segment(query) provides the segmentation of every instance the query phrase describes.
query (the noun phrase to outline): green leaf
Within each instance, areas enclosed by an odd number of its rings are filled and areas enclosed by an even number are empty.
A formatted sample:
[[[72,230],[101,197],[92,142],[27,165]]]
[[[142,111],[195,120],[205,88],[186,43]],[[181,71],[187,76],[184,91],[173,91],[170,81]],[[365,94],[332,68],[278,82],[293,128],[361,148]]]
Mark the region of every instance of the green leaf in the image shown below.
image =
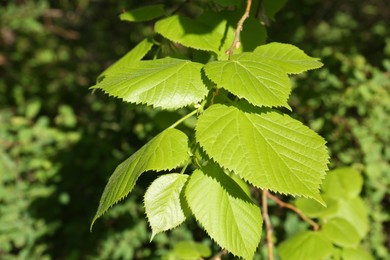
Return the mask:
[[[359,234],[360,238],[364,238],[368,231],[369,227],[368,223],[368,219],[366,207],[363,201],[360,197],[358,197],[351,199],[347,200],[341,199],[338,201],[339,205],[337,213],[334,215],[346,220],[351,223],[354,228],[356,229],[358,234]]]
[[[342,251],[342,259],[345,260],[373,260],[374,258],[367,252],[361,249],[345,248]]]
[[[158,21],[155,26],[155,31],[171,41],[193,49],[213,52],[217,54],[219,59],[223,60],[228,58],[226,51],[230,46],[234,40],[235,36],[235,26],[243,13],[236,11],[229,11],[217,12],[206,11],[195,19],[176,15]],[[239,53],[243,51],[252,51],[257,46],[264,43],[266,38],[266,29],[254,18],[250,17],[245,21],[241,35],[241,47],[234,53]]]
[[[322,187],[322,191],[328,196],[336,199],[345,198],[354,198],[358,196],[361,191],[363,183],[363,179],[359,172],[354,169],[349,167],[339,168],[335,170],[328,172],[326,178],[323,183]]]
[[[182,45],[190,48],[218,53],[223,38],[223,34],[221,34],[219,29],[221,26],[226,27],[226,21],[220,20],[216,20],[212,23],[209,24],[201,22],[204,20],[200,17],[196,20],[187,17],[177,16],[179,15],[174,15],[158,21],[155,25],[155,31],[171,41],[179,43]]]
[[[164,5],[160,4],[158,5],[152,5],[138,8],[127,11],[119,16],[120,20],[124,21],[133,22],[138,22],[149,21],[164,15],[165,13],[164,9]]]
[[[235,255],[248,259],[252,259],[261,237],[262,220],[260,210],[239,186],[239,185],[224,173],[220,168],[213,164],[205,167],[200,170],[195,170],[192,174],[185,190],[185,194],[189,206],[198,222],[202,225],[212,239],[214,239],[221,247],[226,249]]]
[[[153,44],[149,39],[145,39],[142,41],[124,56],[104,71],[98,78],[98,82],[100,82],[103,78],[103,76],[115,71],[119,72],[125,67],[130,65],[131,64],[140,60],[149,52],[153,45]]]
[[[196,138],[208,155],[223,167],[234,172],[257,187],[269,189],[277,192],[294,195],[301,195],[315,199],[321,203],[324,203],[318,191],[321,181],[327,169],[328,155],[325,145],[325,140],[295,119],[272,110],[262,113],[244,112],[234,107],[217,104],[209,107],[198,119],[198,123],[196,127]]]
[[[243,30],[241,31],[240,38],[242,49],[243,50],[241,51],[249,52],[254,51],[257,46],[264,44],[266,41],[267,33],[265,27],[261,24],[259,20],[253,17],[248,17],[245,21],[243,25]],[[225,51],[229,48],[232,43],[234,39],[234,34],[232,34],[231,42],[227,43],[230,45],[225,49],[224,47],[223,49],[225,56],[225,57],[229,57],[225,54]],[[236,53],[242,52],[240,51],[238,52],[235,49],[234,53]]]
[[[354,247],[358,245],[361,239],[355,228],[346,220],[342,218],[332,218],[322,226],[321,232],[333,243],[339,246],[344,247]]]
[[[155,180],[153,182],[147,190],[144,197],[144,202],[146,214],[153,233],[152,234],[151,241],[157,233],[169,230],[181,224],[186,218],[181,205],[180,195],[185,183],[187,182],[188,175],[171,173],[161,176]]]
[[[289,74],[296,74],[304,72],[308,70],[315,69],[322,67],[323,65],[318,58],[314,58],[307,55],[301,50],[293,45],[280,43],[272,43],[260,46],[254,50],[256,59],[260,59],[269,65],[277,67],[282,70]]]
[[[298,198],[295,200],[295,204],[303,213],[309,217],[314,218],[326,218],[331,216],[335,216],[338,210],[339,205],[337,200],[330,198],[326,195],[322,195],[322,197],[326,204],[326,207],[317,202],[311,199],[303,198]]]
[[[287,2],[287,0],[264,0],[263,3],[264,8],[267,15],[271,20],[274,20],[274,17],[277,12],[281,9],[283,8],[283,7]]]
[[[195,241],[181,241],[183,242],[179,242],[174,245],[174,249],[175,255],[181,259],[200,259],[202,258],[211,256],[212,253],[209,247],[203,244],[194,242]]]
[[[166,58],[149,61],[140,61],[132,63],[120,70],[111,71],[104,79],[92,88],[99,88],[110,95],[121,98],[125,101],[138,104],[142,103],[156,107],[161,107],[165,109],[174,109],[200,102],[206,95],[208,91],[201,78],[201,74],[202,64],[180,59]]]
[[[280,255],[282,260],[300,260],[304,259],[317,260],[323,259],[330,256],[332,253],[333,247],[331,243],[319,233],[310,231],[305,231],[286,240],[280,244],[278,251]]]
[[[268,64],[266,60],[262,60],[260,56],[253,53],[241,53],[243,54],[233,55],[233,60],[211,62],[205,65],[204,69],[207,77],[219,86],[229,91],[240,98],[244,98],[254,105],[259,106],[266,106],[270,107],[275,106],[283,106],[291,109],[287,103],[288,96],[290,95],[291,87],[289,79],[286,73],[276,66]]]
[[[103,192],[97,212],[91,224],[91,229],[96,219],[102,215],[112,206],[129,194],[133,188],[137,180],[141,174],[147,171],[160,171],[173,169],[179,166],[189,159],[188,137],[181,131],[174,129],[167,129],[156,136],[135,153],[119,165],[117,167],[108,182]]]

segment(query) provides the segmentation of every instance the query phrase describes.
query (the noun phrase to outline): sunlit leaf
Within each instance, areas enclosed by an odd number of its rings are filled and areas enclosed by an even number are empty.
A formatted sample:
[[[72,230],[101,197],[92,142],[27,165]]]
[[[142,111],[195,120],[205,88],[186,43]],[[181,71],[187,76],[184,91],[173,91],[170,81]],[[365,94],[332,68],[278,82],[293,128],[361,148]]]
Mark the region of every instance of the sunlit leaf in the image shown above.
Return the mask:
[[[160,171],[174,169],[189,159],[188,137],[180,131],[175,129],[167,129],[155,137],[117,167],[108,182],[103,192],[97,212],[92,222],[91,227],[92,228],[93,223],[112,206],[129,194],[133,188],[137,180],[141,174],[147,171]]]
[[[175,255],[181,259],[200,259],[204,257],[209,257],[212,253],[209,247],[203,244],[194,242],[195,241],[180,241],[180,242],[174,244],[174,251]]]
[[[332,254],[333,247],[330,241],[323,237],[319,232],[306,231],[301,233],[282,242],[278,248],[278,251],[280,255],[282,260],[301,260],[305,259],[316,260],[320,260],[324,259]]]
[[[186,218],[181,205],[180,195],[183,187],[187,180],[188,175],[171,173],[161,176],[155,180],[153,182],[146,191],[144,198],[145,211],[153,233],[151,241],[155,235],[160,232],[169,230],[181,224]]]
[[[286,194],[301,195],[315,199],[324,204],[318,190],[327,169],[328,157],[324,139],[319,136],[313,131],[296,120],[288,116],[272,110],[266,110],[262,113],[245,112],[235,107],[230,107],[223,105],[218,104],[210,106],[199,118],[196,128],[196,138],[208,155],[222,166],[232,171],[259,188],[264,188]]]
[[[202,64],[197,63],[186,60],[167,58],[148,61],[140,61],[132,63],[127,66],[120,69],[116,69],[107,74],[104,79],[92,88],[98,88],[111,95],[122,99],[125,101],[138,104],[141,103],[167,109],[178,108],[200,102],[206,95],[208,91],[201,78],[201,74]]]
[[[335,215],[336,216],[344,219],[351,223],[356,230],[361,239],[365,237],[369,229],[367,210],[365,205],[363,201],[359,196],[355,198],[346,200],[342,199],[338,200],[339,205],[338,210]]]
[[[351,223],[346,220],[342,218],[332,218],[322,226],[321,232],[329,239],[332,243],[342,247],[354,247],[358,245],[361,239],[355,227]]]
[[[185,190],[185,194],[190,208],[198,222],[201,224],[210,237],[216,241],[219,245],[235,255],[248,259],[252,258],[261,238],[262,219],[260,210],[245,193],[236,182],[231,179],[216,165],[209,165],[199,170],[195,170],[192,174]]]
[[[256,48],[254,52],[256,54],[255,59],[260,59],[269,65],[274,66],[281,69],[289,74],[296,74],[304,72],[308,70],[316,69],[322,67],[323,65],[318,58],[314,58],[309,56],[297,47],[293,45],[274,42],[269,44],[263,45]]]
[[[153,44],[149,39],[145,39],[138,44],[124,56],[104,71],[98,78],[98,82],[102,80],[104,75],[106,75],[113,71],[117,70],[120,72],[123,68],[124,67],[128,66],[131,64],[140,60],[149,52],[153,45]]]
[[[204,69],[206,74],[209,79],[216,83],[218,87],[224,88],[240,98],[244,98],[254,105],[259,106],[267,106],[269,107],[282,106],[290,108],[287,102],[291,89],[290,82],[286,72],[276,66],[268,64],[267,62],[257,55],[252,53],[241,53],[243,54],[234,55],[232,60],[211,62],[205,65]]]
[[[335,170],[328,172],[327,176],[323,183],[322,189],[325,194],[330,197],[337,199],[346,197],[349,198],[354,198],[358,196],[361,190],[363,183],[363,179],[359,172],[354,169],[349,167],[339,168]]]
[[[373,260],[374,258],[367,252],[361,249],[348,248],[344,248],[342,251],[342,259],[345,260]]]

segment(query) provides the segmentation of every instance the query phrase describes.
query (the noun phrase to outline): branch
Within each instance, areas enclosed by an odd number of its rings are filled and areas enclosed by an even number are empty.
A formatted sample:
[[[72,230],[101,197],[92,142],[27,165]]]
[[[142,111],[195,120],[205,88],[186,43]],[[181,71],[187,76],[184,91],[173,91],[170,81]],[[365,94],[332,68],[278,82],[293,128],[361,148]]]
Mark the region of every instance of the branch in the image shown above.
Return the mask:
[[[229,55],[229,60],[233,54],[234,50],[239,48],[241,43],[240,40],[240,34],[243,28],[243,24],[245,20],[249,17],[250,10],[252,2],[252,0],[247,0],[247,4],[246,9],[244,14],[241,18],[237,24],[237,26],[235,32],[235,38],[231,46],[225,53]]]
[[[268,211],[267,196],[269,196],[269,193],[267,189],[263,189],[262,194],[262,213],[263,217],[266,227],[266,236],[268,252],[268,258],[269,260],[273,260],[274,259],[273,254],[273,245],[272,236],[273,230],[272,232],[272,227],[269,216]]]
[[[228,253],[226,249],[221,250],[218,254],[217,254],[210,259],[211,260],[221,260],[223,256],[227,254]]]
[[[277,197],[269,193],[267,194],[268,198],[269,198],[275,201],[279,206],[287,208],[293,211],[301,217],[304,221],[308,223],[312,226],[314,231],[320,230],[319,229],[319,225],[311,219],[306,216],[303,212],[291,204],[284,202]]]

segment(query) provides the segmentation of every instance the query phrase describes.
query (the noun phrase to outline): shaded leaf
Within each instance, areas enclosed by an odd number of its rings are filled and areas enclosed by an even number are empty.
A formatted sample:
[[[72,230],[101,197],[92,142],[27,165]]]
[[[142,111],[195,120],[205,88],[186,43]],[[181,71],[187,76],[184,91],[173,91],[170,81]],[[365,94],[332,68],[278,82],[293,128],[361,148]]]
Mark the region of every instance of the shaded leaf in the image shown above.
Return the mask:
[[[144,198],[144,202],[146,214],[153,233],[152,234],[151,241],[157,233],[171,229],[181,224],[186,218],[181,205],[180,195],[183,187],[187,180],[188,175],[171,173],[161,176],[155,180],[153,182],[146,191]]]
[[[165,13],[164,9],[164,5],[160,4],[158,5],[154,5],[146,6],[130,10],[123,13],[119,16],[120,20],[124,21],[133,22],[138,22],[149,21],[164,15]]]
[[[328,257],[332,254],[333,247],[330,241],[323,237],[320,233],[316,232],[309,231],[305,231],[286,240],[279,245],[278,251],[280,255],[282,260],[300,260],[304,259],[317,260],[321,260]]]
[[[119,165],[117,167],[108,182],[103,192],[97,212],[91,224],[91,229],[96,219],[102,215],[112,206],[129,194],[133,188],[137,180],[142,173],[153,170],[156,171],[160,171],[174,169],[189,159],[188,137],[181,131],[174,129],[167,129],[156,136],[135,153]]]
[[[287,0],[263,0],[263,5],[266,13],[269,19],[274,20],[274,17],[277,12],[281,9],[283,8],[283,7],[287,2]]]
[[[148,61],[140,61],[132,63],[125,67],[112,71],[100,82],[91,88],[99,88],[110,95],[123,99],[125,101],[138,104],[142,103],[156,107],[161,107],[165,109],[169,109],[178,108],[200,102],[206,95],[208,91],[201,78],[201,72],[202,64],[197,63],[186,60],[167,58]]]
[[[257,187],[269,189],[277,192],[294,195],[301,195],[315,199],[321,203],[324,203],[318,191],[321,181],[327,169],[328,157],[324,139],[298,121],[290,117],[271,110],[263,113],[256,113],[244,112],[235,107],[230,107],[218,104],[209,107],[203,114],[199,116],[196,128],[196,138],[208,155],[222,166],[234,172]]]
[[[208,25],[197,21],[201,21],[201,19],[196,20],[186,17],[174,15],[158,21],[155,25],[155,31],[171,41],[179,43],[184,46],[196,49],[218,53],[218,48],[220,44],[223,37],[218,31],[218,24],[210,24]],[[224,23],[221,20],[220,23]]]
[[[216,165],[209,165],[199,170],[195,170],[189,180],[185,192],[188,204],[198,222],[202,225],[211,238],[215,240],[222,248],[225,248],[232,253],[246,259],[252,259],[261,237],[262,219],[260,210],[239,186],[236,182],[231,179]]]

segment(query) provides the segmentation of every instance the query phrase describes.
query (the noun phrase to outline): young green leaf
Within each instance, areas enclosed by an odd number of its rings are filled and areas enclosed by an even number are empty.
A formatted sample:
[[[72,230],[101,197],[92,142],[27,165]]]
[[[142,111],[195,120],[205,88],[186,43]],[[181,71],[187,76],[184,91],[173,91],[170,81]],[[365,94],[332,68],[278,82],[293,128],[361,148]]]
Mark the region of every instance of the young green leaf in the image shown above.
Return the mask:
[[[328,172],[326,178],[323,183],[322,187],[322,191],[328,196],[336,199],[345,198],[354,198],[358,196],[361,190],[363,183],[363,179],[359,172],[352,168],[348,167],[340,168],[335,170]]]
[[[302,51],[294,45],[279,43],[275,42],[260,46],[255,49],[256,59],[262,60],[269,65],[277,67],[289,74],[296,74],[304,72],[308,70],[316,69],[322,67],[323,65],[318,58],[314,58],[309,56]]]
[[[354,247],[358,245],[361,239],[359,234],[357,232],[356,228],[352,226],[352,224],[346,220],[342,218],[332,218],[322,226],[321,232],[333,243],[339,246],[344,247]]]
[[[155,171],[170,170],[179,166],[189,158],[188,137],[181,131],[174,129],[167,129],[152,139],[139,150],[119,165],[117,167],[108,182],[103,192],[97,212],[92,222],[91,227],[92,228],[94,222],[112,206],[129,194],[133,188],[137,180],[142,173],[153,170]]]
[[[161,107],[165,109],[171,109],[178,108],[200,102],[206,95],[208,91],[201,78],[201,74],[202,64],[180,59],[166,58],[156,60],[133,62],[127,66],[120,69],[116,69],[107,74],[105,78],[92,88],[99,88],[110,95],[121,98],[125,101],[138,104],[142,103],[156,107]]]
[[[212,253],[209,247],[204,244],[200,243],[197,243],[193,241],[182,241],[175,244],[174,245],[174,252],[178,259],[202,259],[205,257],[209,257]],[[177,259],[176,257],[175,260]]]
[[[181,224],[186,218],[181,205],[180,195],[185,183],[187,182],[188,175],[171,173],[161,176],[155,180],[153,182],[147,190],[144,197],[144,202],[146,214],[153,233],[152,234],[151,241],[157,233],[171,229]]]
[[[230,107],[223,105],[217,104],[209,107],[198,119],[196,130],[196,138],[209,156],[225,168],[231,170],[247,181],[260,188],[264,188],[285,194],[300,195],[316,199],[320,203],[324,204],[318,190],[327,169],[328,155],[325,145],[325,140],[310,129],[291,117],[272,110],[262,113],[256,113],[244,112],[235,107]]]
[[[295,200],[295,204],[303,213],[309,217],[314,218],[327,218],[331,216],[335,216],[338,210],[339,205],[337,200],[331,198],[327,196],[322,194],[322,197],[326,204],[326,207],[318,202],[311,199],[300,197]]]
[[[369,229],[368,218],[367,211],[364,202],[359,196],[355,198],[346,200],[342,199],[338,200],[339,205],[338,210],[334,216],[337,216],[346,220],[351,223],[356,230],[360,237],[360,238],[364,238],[367,233]]]
[[[103,76],[108,74],[111,72],[118,71],[120,72],[123,68],[124,67],[128,66],[131,64],[140,60],[149,52],[153,45],[153,44],[149,39],[145,39],[138,44],[124,56],[109,67],[98,77],[98,82],[101,81]]]
[[[330,241],[323,237],[320,233],[316,232],[309,231],[305,231],[286,240],[279,245],[278,251],[280,255],[282,260],[294,260],[311,259],[316,260],[325,259],[332,254],[333,247]]]
[[[259,56],[253,53],[241,53],[243,54],[234,55],[232,60],[211,62],[205,65],[204,69],[207,77],[219,86],[229,91],[240,98],[244,98],[254,105],[259,106],[266,106],[270,107],[279,106],[283,106],[290,109],[287,100],[291,91],[291,87],[289,79],[286,72],[274,65],[270,64]]]
[[[235,255],[248,259],[252,259],[261,237],[262,219],[260,210],[239,186],[236,182],[231,179],[216,165],[209,165],[199,170],[195,170],[189,180],[185,192],[186,197],[190,208],[198,222],[202,225],[211,238],[215,240],[221,247],[226,249]]]
[[[164,15],[165,11],[164,10],[164,5],[158,4],[160,5],[152,5],[138,8],[127,11],[123,13],[119,16],[122,21],[134,22],[138,22],[149,21]]]
[[[367,252],[361,249],[347,248],[343,248],[341,255],[343,260],[352,260],[350,259],[357,260],[373,260],[374,258]]]

